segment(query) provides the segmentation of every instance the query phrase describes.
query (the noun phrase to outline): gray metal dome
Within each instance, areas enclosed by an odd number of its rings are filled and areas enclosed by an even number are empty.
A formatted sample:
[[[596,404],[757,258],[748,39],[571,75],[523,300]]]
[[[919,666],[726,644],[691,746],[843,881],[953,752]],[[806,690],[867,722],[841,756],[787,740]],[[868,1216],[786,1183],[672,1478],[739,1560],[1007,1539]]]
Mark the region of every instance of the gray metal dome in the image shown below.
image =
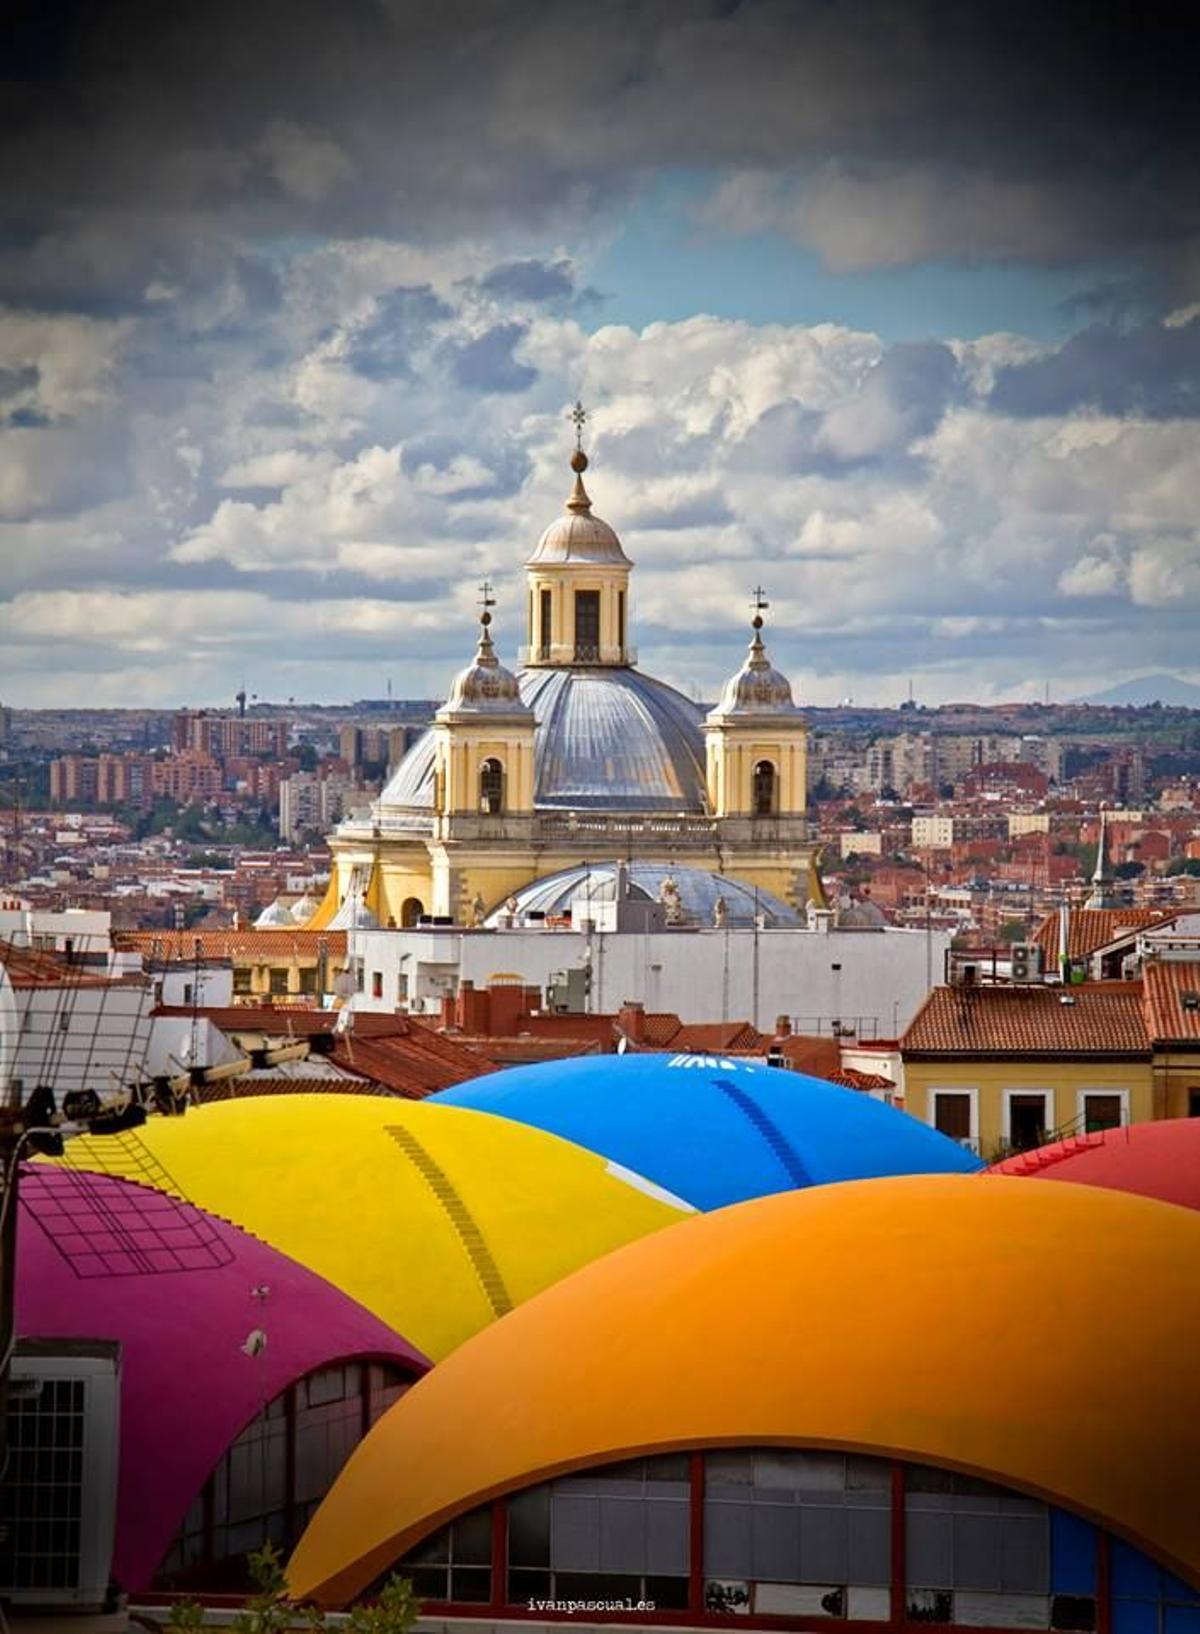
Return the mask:
[[[519,678],[520,699],[535,711],[535,807],[540,810],[580,810],[704,814],[707,807],[702,711],[672,687],[629,668],[577,668],[541,668],[524,671]],[[386,812],[396,808],[432,810],[434,751],[432,732],[427,732],[412,746],[381,795],[380,808]]]
[[[718,899],[724,899],[729,927],[749,928],[760,914],[768,927],[800,925],[798,912],[773,895],[737,878],[694,867],[635,861],[618,865],[616,861],[589,866],[579,864],[532,882],[515,893],[517,916],[538,912],[554,915],[564,913],[572,904],[615,900],[619,865],[625,873],[630,899],[658,901],[664,880],[671,878],[677,888],[686,924],[712,928]],[[485,923],[495,927],[513,910],[496,909]]]

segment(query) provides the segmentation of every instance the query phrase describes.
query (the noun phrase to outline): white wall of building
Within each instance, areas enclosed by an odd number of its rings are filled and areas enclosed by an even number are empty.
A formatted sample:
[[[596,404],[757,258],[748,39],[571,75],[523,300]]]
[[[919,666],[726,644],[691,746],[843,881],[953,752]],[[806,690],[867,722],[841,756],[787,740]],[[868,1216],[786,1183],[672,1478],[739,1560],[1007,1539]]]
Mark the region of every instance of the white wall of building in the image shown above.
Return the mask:
[[[895,1037],[908,1024],[932,982],[941,981],[948,931],[780,928],[761,931],[686,928],[644,933],[585,933],[572,930],[523,929],[471,931],[449,928],[442,930],[355,931],[348,956],[362,963],[363,985],[354,1007],[389,1012],[399,1007],[431,1011],[465,979],[482,988],[499,978],[545,988],[559,971],[591,965],[590,1011],[614,1013],[625,1000],[641,1002],[648,1011],[675,1012],[687,1021],[750,1020],[762,1030],[772,1029],[779,1015],[794,1017],[800,1029],[818,1021],[866,1019],[878,1037]]]
[[[912,818],[911,843],[915,849],[946,849],[952,847],[954,840],[954,823],[951,817],[932,815],[919,815]]]

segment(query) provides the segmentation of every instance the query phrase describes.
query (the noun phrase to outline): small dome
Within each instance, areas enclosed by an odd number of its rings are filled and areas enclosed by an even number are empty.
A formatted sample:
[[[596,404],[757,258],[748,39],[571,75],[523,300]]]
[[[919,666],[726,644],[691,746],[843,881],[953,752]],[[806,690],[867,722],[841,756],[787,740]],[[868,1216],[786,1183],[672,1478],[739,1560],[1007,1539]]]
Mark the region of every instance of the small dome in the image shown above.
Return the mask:
[[[839,928],[848,929],[877,929],[885,927],[887,923],[886,916],[879,905],[867,899],[855,899],[839,911],[837,921]]]
[[[308,921],[320,906],[320,898],[306,893],[293,904],[290,910],[293,921],[300,926],[306,925]]]
[[[374,912],[361,901],[356,901],[352,896],[347,896],[330,922],[327,928],[331,930],[370,929],[380,929],[379,921]]]
[[[786,676],[772,666],[766,655],[761,633],[761,618],[755,617],[754,633],[746,659],[739,671],[726,682],[718,705],[709,718],[735,715],[798,714],[790,682]]]
[[[296,929],[296,923],[291,910],[279,899],[277,899],[259,914],[254,923],[254,929]]]
[[[573,908],[581,914],[589,903],[615,901],[619,874],[623,874],[630,900],[660,901],[664,880],[674,881],[685,924],[711,928],[718,900],[725,903],[726,922],[731,928],[752,927],[760,916],[768,927],[797,926],[800,921],[796,911],[777,897],[742,880],[699,868],[644,861],[578,864],[535,880],[514,892],[518,915],[537,911],[556,915]],[[485,921],[490,927],[500,924],[503,910],[498,909]]]
[[[587,464],[586,456],[578,452],[571,461],[576,473],[574,487],[565,507],[565,515],[555,520],[544,532],[533,554],[525,565],[530,567],[547,564],[587,563],[632,566],[615,531],[603,520],[591,514],[591,501],[583,485],[582,474]]]
[[[455,677],[446,703],[438,714],[468,712],[513,714],[527,712],[527,706],[522,702],[517,677],[498,661],[490,635],[490,614],[485,611],[482,616],[478,648],[472,663]]]

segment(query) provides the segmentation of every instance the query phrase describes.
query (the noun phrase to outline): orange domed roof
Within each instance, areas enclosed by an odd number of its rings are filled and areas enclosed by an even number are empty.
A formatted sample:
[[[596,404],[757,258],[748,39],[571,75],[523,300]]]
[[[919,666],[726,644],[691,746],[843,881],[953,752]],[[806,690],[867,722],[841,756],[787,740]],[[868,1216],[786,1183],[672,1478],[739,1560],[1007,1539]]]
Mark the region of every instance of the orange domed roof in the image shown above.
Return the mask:
[[[479,1503],[569,1470],[660,1450],[736,1444],[826,1446],[951,1467],[1030,1493],[1099,1523],[1200,1585],[1200,1421],[1188,1410],[1200,1340],[1200,1218],[1190,1211],[1091,1187],[1039,1186],[1005,1177],[923,1176],[868,1181],[789,1192],[695,1217],[607,1256],[531,1301],[466,1344],[396,1404],[352,1458],[303,1538],[289,1567],[292,1592],[334,1605],[354,1597],[413,1544]]]

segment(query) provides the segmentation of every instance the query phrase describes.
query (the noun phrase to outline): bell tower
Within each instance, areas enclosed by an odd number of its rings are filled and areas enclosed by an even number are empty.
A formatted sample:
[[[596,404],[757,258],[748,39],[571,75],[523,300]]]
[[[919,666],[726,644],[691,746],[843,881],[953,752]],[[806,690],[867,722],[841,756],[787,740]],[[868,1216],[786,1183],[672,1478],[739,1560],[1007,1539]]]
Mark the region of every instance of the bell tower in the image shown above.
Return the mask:
[[[767,820],[801,826],[806,814],[807,720],[794,702],[790,682],[768,660],[762,638],[763,612],[770,605],[758,587],[752,597],[752,638],[747,657],[739,671],[727,681],[718,704],[705,720],[708,797],[714,817],[757,826]]]
[[[528,641],[521,655],[526,667],[629,666],[636,660],[628,639],[630,563],[613,528],[592,513],[592,503],[582,481],[589,462],[581,444],[586,412],[578,402],[571,414],[576,433],[576,447],[569,463],[576,478],[563,515],[547,528],[527,563]]]
[[[533,810],[535,717],[532,710],[522,701],[516,677],[498,662],[490,632],[494,602],[491,585],[484,580],[480,593],[480,632],[475,659],[455,679],[448,700],[434,718],[434,820],[441,831],[463,818],[529,817]]]

